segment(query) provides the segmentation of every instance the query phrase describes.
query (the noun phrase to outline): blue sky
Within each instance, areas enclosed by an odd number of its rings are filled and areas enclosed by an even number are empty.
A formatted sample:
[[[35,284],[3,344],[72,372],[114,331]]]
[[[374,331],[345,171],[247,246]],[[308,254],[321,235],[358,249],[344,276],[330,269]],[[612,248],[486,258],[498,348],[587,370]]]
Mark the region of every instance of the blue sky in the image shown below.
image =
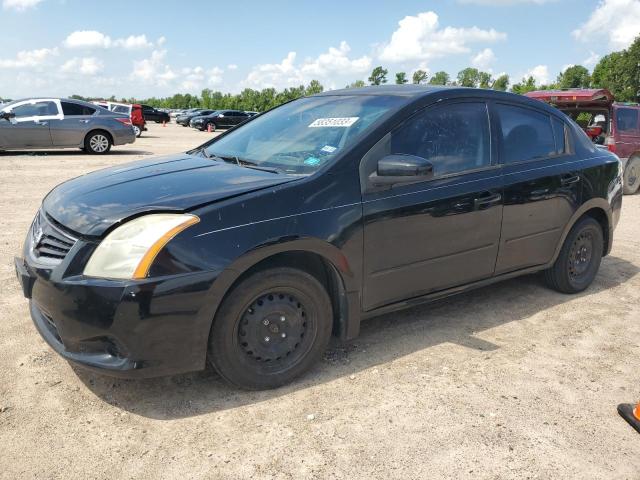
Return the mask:
[[[391,82],[395,72],[422,68],[432,73],[442,69],[453,75],[466,66],[476,66],[494,74],[509,73],[513,82],[531,73],[541,82],[552,81],[565,66],[580,63],[592,68],[600,56],[627,46],[640,31],[640,0],[415,0],[391,1],[329,0],[314,2],[276,0],[223,2],[177,1],[134,2],[115,0],[106,3],[87,0],[1,0],[0,15],[0,97],[87,95],[138,97],[159,96],[180,92],[198,93],[204,88],[235,92],[245,87],[257,88],[293,86],[317,78],[328,88],[339,88],[357,79],[365,79],[376,64],[389,69]]]

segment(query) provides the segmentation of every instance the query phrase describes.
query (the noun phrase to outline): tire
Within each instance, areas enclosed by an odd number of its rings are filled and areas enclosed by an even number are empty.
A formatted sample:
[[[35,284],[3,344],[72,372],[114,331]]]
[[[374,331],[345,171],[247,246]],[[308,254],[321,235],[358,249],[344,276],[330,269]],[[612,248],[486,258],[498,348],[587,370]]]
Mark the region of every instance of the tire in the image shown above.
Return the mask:
[[[106,132],[102,131],[95,131],[89,133],[85,139],[85,149],[87,153],[92,154],[99,155],[108,153],[111,149],[112,143],[110,136]]]
[[[142,129],[137,126],[133,125],[135,135],[137,138],[141,137],[142,133]]]
[[[626,195],[631,195],[636,193],[640,187],[640,157],[633,157],[629,159],[625,168],[623,179],[623,193]]]
[[[549,287],[563,293],[572,294],[581,292],[591,285],[598,271],[601,262],[604,242],[602,227],[596,220],[590,217],[582,217],[572,228],[566,238],[559,255],[552,267],[545,271],[545,278]]]
[[[245,279],[232,290],[223,301],[214,320],[209,341],[209,361],[222,377],[229,382],[244,389],[258,390],[275,388],[290,382],[305,372],[320,359],[330,340],[333,314],[330,299],[325,289],[315,277],[300,270],[283,267],[260,271]]]
[[[216,128],[216,124],[214,122],[209,122],[205,128],[205,130],[208,130],[208,126],[211,125],[211,132],[215,132],[217,127]]]

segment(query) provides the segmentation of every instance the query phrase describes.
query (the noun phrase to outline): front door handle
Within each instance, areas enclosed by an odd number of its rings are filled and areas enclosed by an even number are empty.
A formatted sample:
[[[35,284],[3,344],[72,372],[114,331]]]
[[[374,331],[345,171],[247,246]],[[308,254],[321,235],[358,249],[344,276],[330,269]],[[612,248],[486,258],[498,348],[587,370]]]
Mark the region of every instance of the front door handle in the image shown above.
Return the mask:
[[[42,126],[47,126],[48,124],[48,122],[44,121],[39,121],[35,123]]]
[[[502,199],[502,195],[499,193],[492,194],[485,196],[479,197],[474,199],[474,204],[476,209],[487,207],[500,203]]]
[[[561,184],[564,186],[571,185],[579,182],[580,180],[580,176],[578,175],[566,175],[568,176],[563,176],[561,180]]]

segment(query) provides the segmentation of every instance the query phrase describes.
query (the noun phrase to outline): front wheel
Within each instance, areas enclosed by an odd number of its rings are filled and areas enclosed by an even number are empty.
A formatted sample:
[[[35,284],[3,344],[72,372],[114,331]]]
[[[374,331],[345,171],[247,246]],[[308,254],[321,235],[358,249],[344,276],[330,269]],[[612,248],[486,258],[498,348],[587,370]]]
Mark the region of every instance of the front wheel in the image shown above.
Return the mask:
[[[592,283],[599,269],[602,257],[604,244],[602,227],[596,220],[590,217],[584,217],[575,224],[567,236],[557,259],[552,267],[545,272],[545,279],[550,287],[560,292],[571,294],[583,291]]]
[[[111,140],[109,136],[106,132],[99,131],[90,133],[85,139],[85,151],[91,154],[104,154],[108,153],[111,147]]]
[[[628,195],[635,194],[640,187],[640,158],[635,157],[629,159],[625,168],[623,179],[623,194]]]
[[[222,377],[239,387],[255,390],[275,388],[289,382],[306,371],[319,360],[329,342],[332,326],[332,309],[330,299],[323,285],[312,275],[296,269],[283,267],[260,271],[243,280],[223,301],[214,321],[209,340],[209,360]]]

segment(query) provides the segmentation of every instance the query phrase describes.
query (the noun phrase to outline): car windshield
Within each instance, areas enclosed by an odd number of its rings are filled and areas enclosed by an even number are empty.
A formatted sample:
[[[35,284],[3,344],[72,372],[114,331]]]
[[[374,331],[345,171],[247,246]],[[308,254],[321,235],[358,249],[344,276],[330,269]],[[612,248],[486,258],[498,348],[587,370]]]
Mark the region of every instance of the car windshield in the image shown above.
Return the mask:
[[[205,148],[204,155],[211,157],[216,157],[242,164],[274,169],[285,173],[305,175],[312,174],[342,151],[353,143],[355,139],[388,112],[398,107],[403,101],[401,97],[381,96],[344,95],[346,96],[323,96],[303,98],[284,105],[256,118],[242,127],[220,138]]]

